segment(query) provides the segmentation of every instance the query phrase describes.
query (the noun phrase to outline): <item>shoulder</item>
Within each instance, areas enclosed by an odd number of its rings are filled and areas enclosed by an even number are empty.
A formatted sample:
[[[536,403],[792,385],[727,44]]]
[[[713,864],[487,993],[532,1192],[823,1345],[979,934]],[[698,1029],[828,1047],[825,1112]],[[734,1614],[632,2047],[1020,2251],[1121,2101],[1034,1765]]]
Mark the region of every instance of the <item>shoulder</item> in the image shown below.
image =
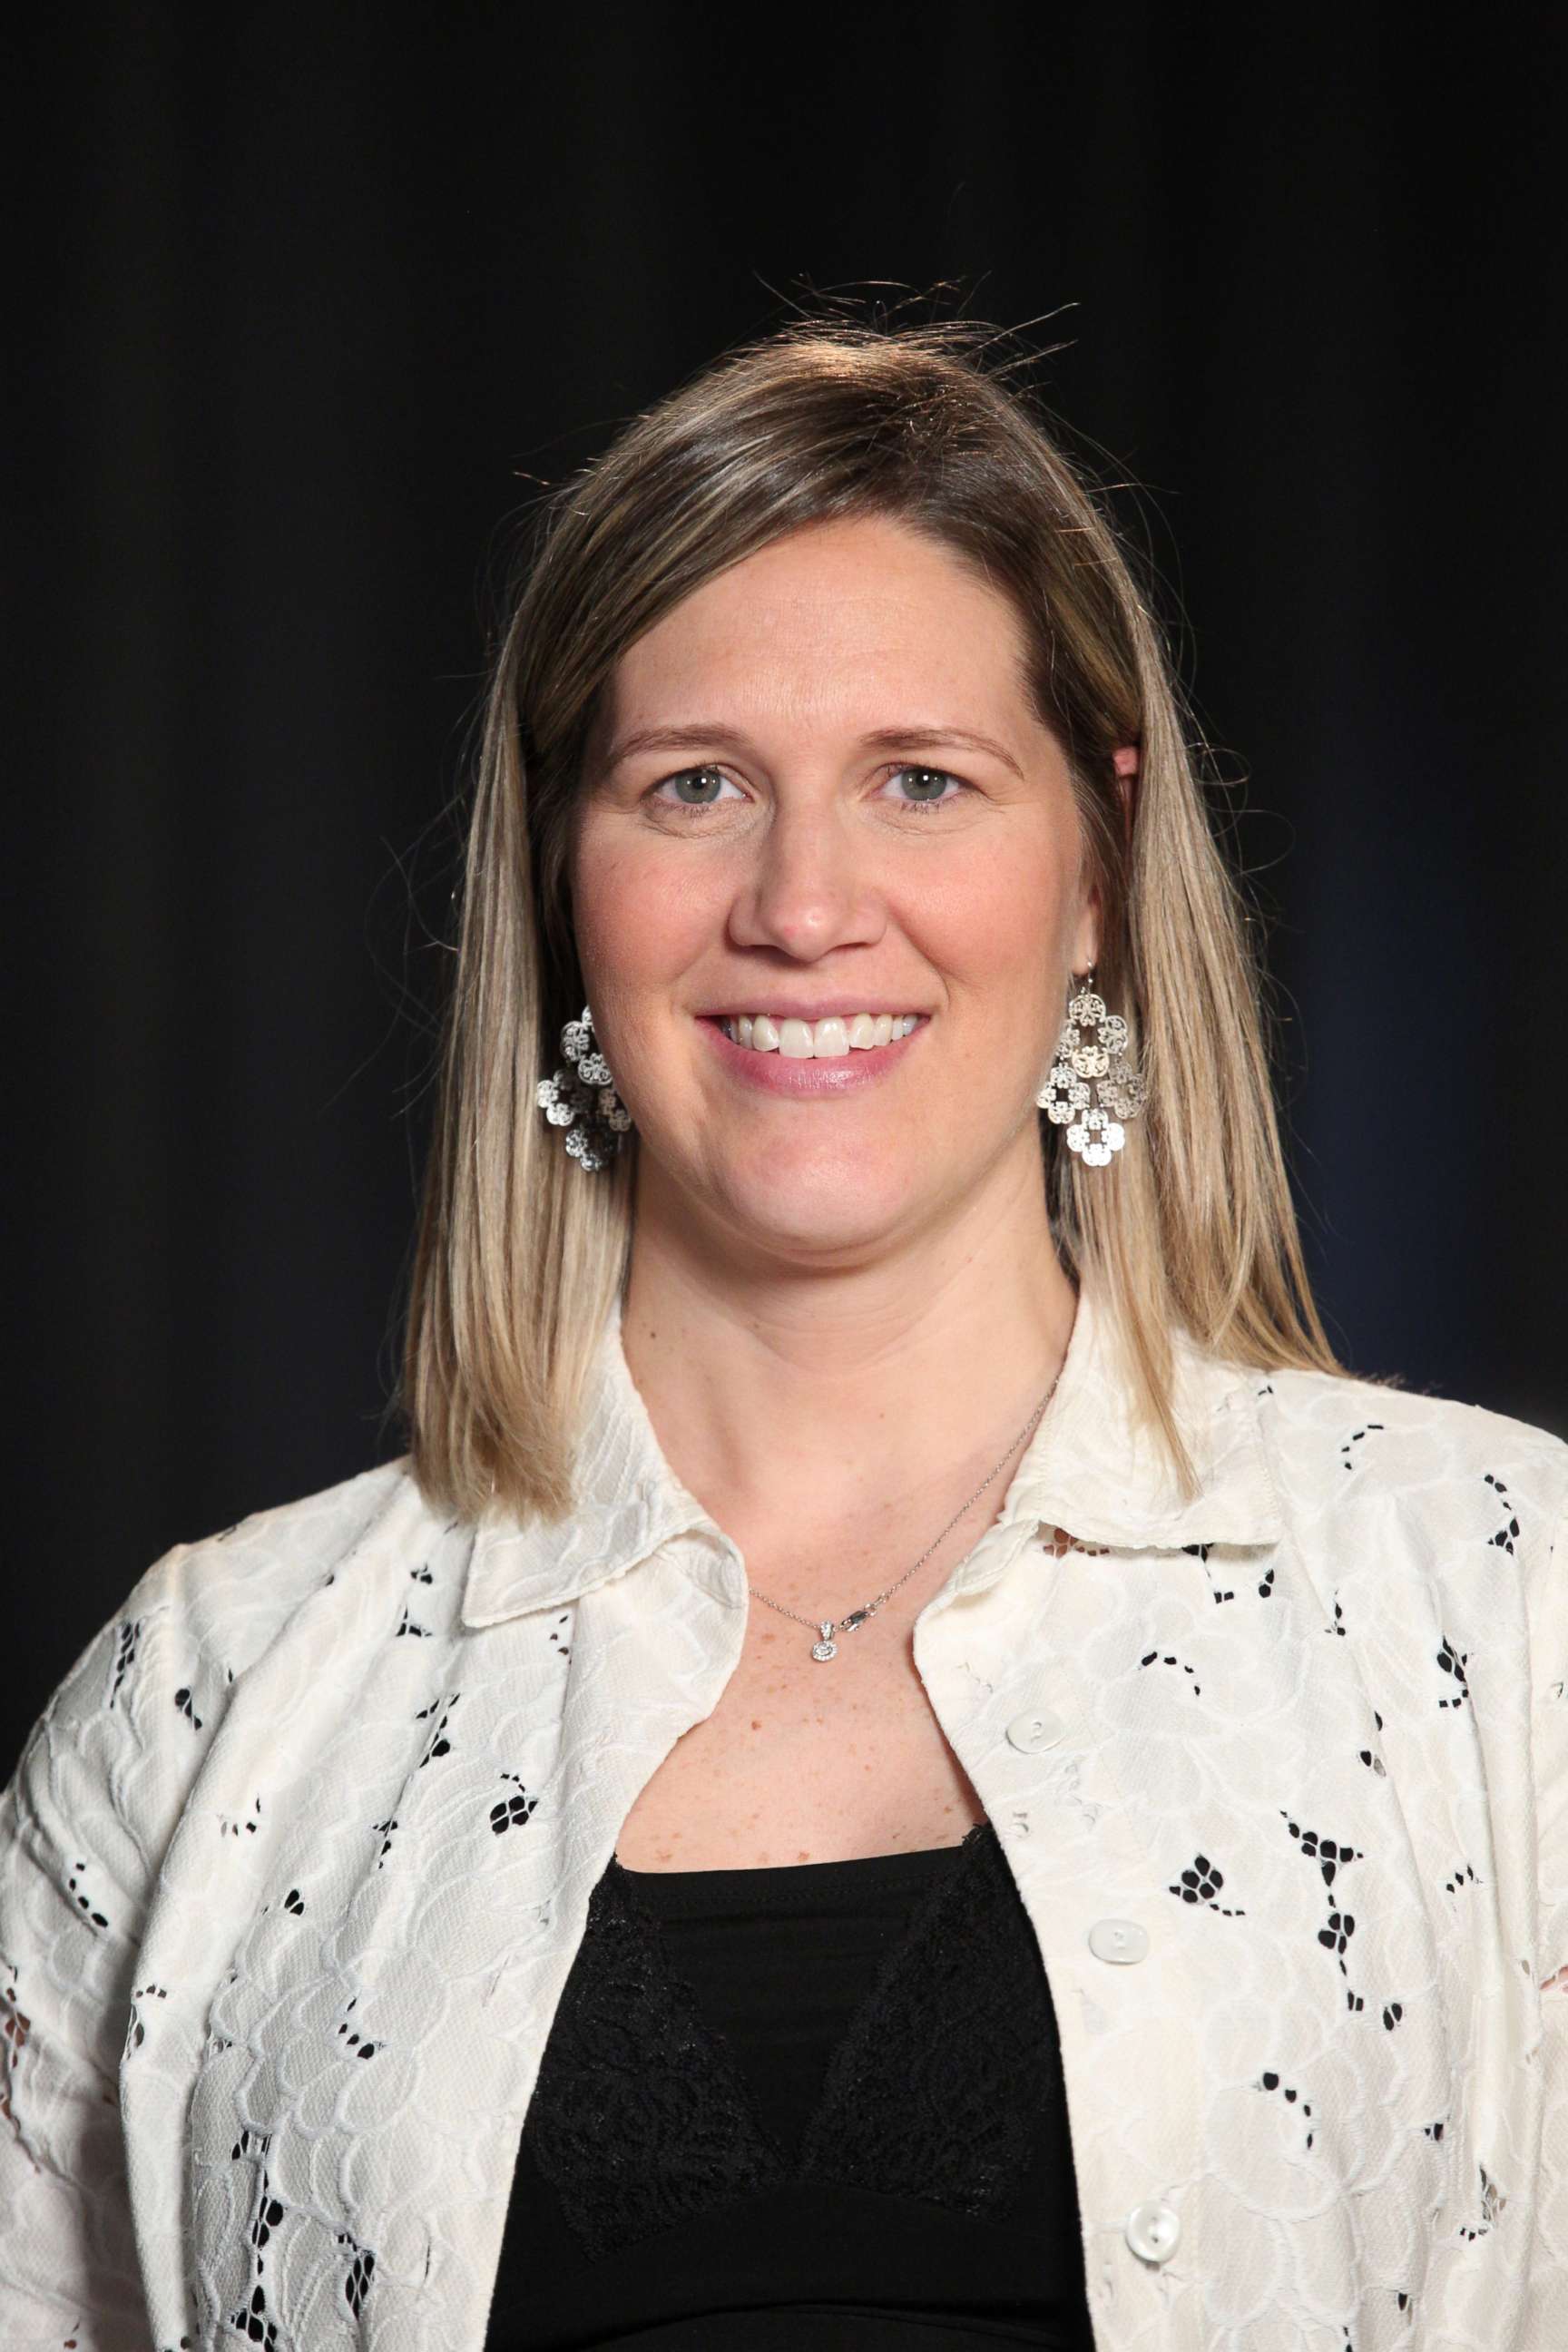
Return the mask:
[[[1456,1448],[1466,1460],[1493,1453],[1511,1460],[1530,1459],[1568,1469],[1568,1442],[1543,1426],[1464,1400],[1411,1389],[1395,1380],[1295,1369],[1262,1370],[1236,1367],[1237,1377],[1248,1381],[1265,1419],[1296,1437],[1330,1439],[1335,1449],[1373,1441],[1372,1453],[1391,1458],[1414,1445],[1446,1454]]]
[[[1274,1479],[1288,1517],[1296,1523],[1379,1516],[1436,1551],[1479,1544],[1517,1561],[1522,1572],[1545,1576],[1568,1514],[1568,1441],[1534,1423],[1462,1400],[1415,1391],[1381,1380],[1305,1370],[1244,1370]],[[1568,1571],[1568,1557],[1562,1557],[1557,1571]]]
[[[50,1916],[79,1908],[93,1952],[78,1958],[100,1972],[134,1946],[152,1886],[183,1809],[227,1717],[236,1689],[326,1586],[357,1577],[389,1589],[414,1570],[443,1528],[423,1498],[405,1457],[305,1496],[252,1513],[227,1528],[172,1548],[153,1561],[65,1673],[29,1733],[12,1780],[0,1793],[0,1951],[45,1947]]]
[[[325,1585],[349,1578],[407,1576],[411,1554],[436,1524],[404,1459],[251,1516],[206,1538],[175,1545],[153,1562],[63,1675],[27,1737],[12,1780],[0,1791],[0,1945],[11,1987],[23,1986],[30,2018],[52,2017],[62,2046],[78,2047],[110,2081],[118,2062],[136,1954],[158,1876],[184,1808],[224,1727],[239,1682],[286,1633]]]
[[[348,1574],[374,1575],[434,1538],[444,1524],[421,1494],[405,1455],[308,1495],[256,1510],[219,1531],[177,1545],[149,1569],[125,1604],[125,1618],[173,1617],[198,1643],[218,1643],[235,1672],[252,1661],[316,1592]]]
[[[405,1456],[307,1496],[258,1510],[221,1530],[172,1547],[152,1563],[64,1674],[30,1735],[17,1775],[20,1787],[55,1769],[63,1754],[105,1779],[135,1762],[138,1776],[169,1795],[190,1782],[226,1713],[233,1689],[322,1587],[348,1575],[389,1570],[439,1524],[421,1496]]]

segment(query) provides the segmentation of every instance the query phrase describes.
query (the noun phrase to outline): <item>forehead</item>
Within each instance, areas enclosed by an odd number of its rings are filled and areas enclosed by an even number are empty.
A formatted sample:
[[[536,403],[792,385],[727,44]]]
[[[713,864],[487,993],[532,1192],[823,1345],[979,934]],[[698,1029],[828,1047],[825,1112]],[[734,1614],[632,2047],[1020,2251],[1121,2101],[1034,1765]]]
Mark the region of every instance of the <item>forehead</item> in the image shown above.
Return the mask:
[[[775,702],[862,711],[893,695],[932,706],[924,715],[959,719],[963,709],[1024,726],[1030,719],[1025,634],[1014,605],[954,551],[889,518],[859,518],[811,525],[790,532],[721,572],[686,596],[627,649],[616,667],[608,694],[621,725],[647,724],[696,690],[721,690],[756,709]]]

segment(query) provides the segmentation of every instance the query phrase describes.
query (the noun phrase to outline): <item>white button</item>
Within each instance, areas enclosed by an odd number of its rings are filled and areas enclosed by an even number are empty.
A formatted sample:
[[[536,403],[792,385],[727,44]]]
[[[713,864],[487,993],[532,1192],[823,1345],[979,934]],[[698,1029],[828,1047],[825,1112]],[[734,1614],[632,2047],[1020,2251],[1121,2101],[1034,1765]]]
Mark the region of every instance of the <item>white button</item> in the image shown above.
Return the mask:
[[[1094,1923],[1089,1931],[1088,1941],[1091,1951],[1099,1959],[1114,1963],[1130,1963],[1141,1960],[1147,1956],[1151,1942],[1147,1931],[1137,1922],[1118,1918],[1104,1918]]]
[[[1006,1737],[1010,1744],[1026,1753],[1037,1752],[1055,1744],[1064,1737],[1066,1727],[1061,1718],[1049,1708],[1037,1708],[1021,1714],[1013,1718],[1006,1727]]]
[[[1172,2206],[1163,2201],[1140,2203],[1129,2215],[1124,2227],[1125,2238],[1131,2249],[1142,2259],[1162,2263],[1173,2253],[1179,2241],[1181,2227],[1179,2215]]]

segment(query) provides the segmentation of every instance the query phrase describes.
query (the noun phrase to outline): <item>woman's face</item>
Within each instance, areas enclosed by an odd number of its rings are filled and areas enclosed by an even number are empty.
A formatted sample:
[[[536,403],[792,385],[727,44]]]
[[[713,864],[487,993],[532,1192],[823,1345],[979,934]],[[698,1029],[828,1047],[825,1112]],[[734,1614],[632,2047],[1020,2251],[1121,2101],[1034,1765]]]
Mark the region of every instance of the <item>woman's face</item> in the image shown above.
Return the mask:
[[[640,1135],[639,1213],[651,1185],[675,1212],[718,1221],[737,1240],[804,1262],[854,1262],[1039,1177],[1038,1089],[1063,1017],[1068,976],[1097,955],[1098,903],[1084,891],[1079,825],[1062,749],[1032,712],[1025,685],[1023,633],[1012,605],[945,550],[894,521],[862,518],[795,530],[706,583],[630,647],[614,674],[586,763],[570,865],[575,932],[596,1034]],[[765,1015],[783,1050],[741,1042],[740,1022]]]

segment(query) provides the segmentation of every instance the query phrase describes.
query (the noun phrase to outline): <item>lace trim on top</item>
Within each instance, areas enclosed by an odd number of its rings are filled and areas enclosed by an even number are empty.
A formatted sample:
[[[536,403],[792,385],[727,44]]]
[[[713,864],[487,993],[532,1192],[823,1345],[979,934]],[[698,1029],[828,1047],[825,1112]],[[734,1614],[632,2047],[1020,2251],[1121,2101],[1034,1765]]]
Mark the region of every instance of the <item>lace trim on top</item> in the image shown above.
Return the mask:
[[[534,2163],[557,2191],[570,2226],[593,2257],[786,2181],[850,2184],[890,2196],[928,2200],[973,2217],[1003,2221],[1014,2214],[1047,2101],[1063,2094],[1054,2016],[1037,1945],[992,1824],[979,1822],[934,1885],[921,1895],[834,2051],[798,2152],[786,2150],[763,2122],[728,2037],[706,2022],[695,1990],[672,1965],[656,1916],[614,1859],[591,1896],[586,1929],[554,2020],[524,2126]]]

